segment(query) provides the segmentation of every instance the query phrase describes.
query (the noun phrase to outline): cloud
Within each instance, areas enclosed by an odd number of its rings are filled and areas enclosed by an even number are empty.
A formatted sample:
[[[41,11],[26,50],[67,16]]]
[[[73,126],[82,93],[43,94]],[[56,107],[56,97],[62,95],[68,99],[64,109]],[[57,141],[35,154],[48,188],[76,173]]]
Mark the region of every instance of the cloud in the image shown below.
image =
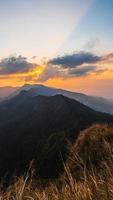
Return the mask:
[[[109,53],[109,54],[103,56],[103,57],[102,61],[105,62],[109,63],[113,63],[113,53]]]
[[[83,76],[89,75],[93,73],[97,74],[105,72],[108,70],[104,65],[112,62],[113,64],[113,53],[100,56],[98,56],[94,54],[81,51],[83,52],[78,52],[68,55],[67,55],[56,57],[48,61],[44,70],[40,75],[38,81],[47,81],[48,79],[60,77],[61,78],[82,77]]]
[[[39,65],[32,63],[28,62],[26,57],[24,57],[20,55],[21,56],[14,56],[2,59],[0,63],[0,75],[7,75],[17,73],[23,73],[31,71],[32,71]]]
[[[12,56],[1,60],[0,65],[0,78],[5,78],[7,79],[9,75],[18,74],[18,79],[23,78],[29,81],[35,81],[42,82],[49,80],[47,79],[58,78],[63,78],[80,77],[89,75],[93,73],[97,74],[105,72],[110,69],[110,67],[106,67],[108,63],[109,64],[113,63],[113,53],[106,54],[101,56],[98,56],[94,54],[87,52],[82,51],[78,52],[74,52],[73,54],[68,54],[63,56],[59,56],[49,60],[48,61],[44,59],[44,63],[43,63],[42,67],[39,65],[35,63],[31,62],[29,62],[27,58],[20,55],[21,56]],[[43,67],[43,71],[41,70],[40,72],[40,68],[42,69]]]
[[[62,70],[57,67],[55,67],[49,64],[39,76],[38,81],[40,82],[44,82],[48,80],[48,79],[55,78],[61,78],[65,79],[63,78],[79,77],[85,76],[91,73],[96,72],[96,70],[99,68],[96,66],[82,66],[74,68],[69,68],[65,70]]]
[[[102,58],[91,53],[83,52],[77,52],[70,55],[66,55],[59,57],[54,58],[48,61],[46,66],[44,70],[40,75],[38,79],[38,81],[42,81],[40,82],[46,81],[51,78],[55,78],[57,77],[64,78],[77,77],[84,76],[88,75],[88,74],[96,71],[97,70],[97,66],[96,65],[94,66],[92,65],[96,64],[101,61]]]
[[[84,49],[92,50],[93,49],[99,45],[100,44],[100,40],[97,38],[93,38],[89,39],[89,41],[84,45]]]
[[[68,71],[68,74],[74,76],[79,77],[87,75],[90,73],[95,72],[97,68],[97,66],[83,66],[83,67],[72,69]]]
[[[74,68],[81,65],[85,64],[96,63],[100,61],[101,61],[101,57],[91,54],[93,53],[82,52],[78,52],[70,55],[63,55],[65,56],[55,58],[49,61],[49,64],[55,65],[59,66],[63,68]]]
[[[43,72],[39,75],[38,80],[39,82],[43,82],[46,81],[51,78],[61,77],[61,73],[58,69],[57,67],[54,67],[50,64],[48,64],[45,68]]]
[[[32,59],[36,59],[37,57],[38,56],[33,56]]]

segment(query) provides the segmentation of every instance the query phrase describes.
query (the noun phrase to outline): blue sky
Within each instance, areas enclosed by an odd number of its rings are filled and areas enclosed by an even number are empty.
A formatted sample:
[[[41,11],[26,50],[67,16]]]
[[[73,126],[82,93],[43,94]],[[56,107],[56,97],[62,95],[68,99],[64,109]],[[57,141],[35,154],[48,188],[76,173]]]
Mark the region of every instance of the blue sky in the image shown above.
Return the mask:
[[[63,45],[61,49],[61,51],[63,50],[67,52],[70,48],[71,51],[78,50],[82,50],[82,49],[95,51],[98,53],[108,52],[112,52],[113,50],[113,1],[111,0],[94,0],[90,6],[86,14],[83,16],[78,25],[73,31],[68,39]],[[93,44],[88,46],[88,44],[91,44],[91,43]]]
[[[47,85],[59,87],[76,91],[86,92],[92,94],[97,94],[97,87],[99,95],[111,96],[111,90],[113,87],[113,0],[0,0],[0,79],[0,85],[21,85],[27,82],[32,83],[36,83],[43,80]],[[59,60],[63,62],[68,60],[67,65],[63,68],[59,62],[59,66],[51,64],[51,60]],[[96,62],[88,61],[87,56],[91,58],[98,58]],[[96,85],[98,80],[100,84],[100,89]],[[43,62],[46,57],[48,61],[44,64]],[[72,62],[76,65],[70,68]],[[80,64],[76,66],[78,59]]]
[[[69,0],[47,0],[43,1],[39,0],[5,0],[0,2],[0,42],[0,46],[1,56],[7,56],[14,53],[18,54],[22,54],[30,56],[46,57],[50,57],[57,53],[71,52],[72,51],[81,50],[87,47],[87,43],[92,41],[94,48],[92,46],[92,50],[97,50],[97,52],[113,50],[113,0]]]
[[[72,0],[42,0],[44,1],[38,0],[5,0],[0,2],[0,45],[1,57],[16,53],[17,54],[23,54],[27,56],[32,56],[37,55],[39,58],[44,57],[50,57],[59,51],[59,50],[62,45],[68,38],[71,33],[79,22],[81,18],[85,15],[93,0],[78,0],[80,1]]]
[[[0,48],[1,56],[7,56],[13,54],[23,54],[27,56],[35,56],[35,55],[39,58],[50,57],[56,54],[75,51],[78,50],[83,50],[85,49],[99,52],[104,51],[104,52],[113,50],[113,0],[69,0],[29,0],[5,0],[0,2]]]

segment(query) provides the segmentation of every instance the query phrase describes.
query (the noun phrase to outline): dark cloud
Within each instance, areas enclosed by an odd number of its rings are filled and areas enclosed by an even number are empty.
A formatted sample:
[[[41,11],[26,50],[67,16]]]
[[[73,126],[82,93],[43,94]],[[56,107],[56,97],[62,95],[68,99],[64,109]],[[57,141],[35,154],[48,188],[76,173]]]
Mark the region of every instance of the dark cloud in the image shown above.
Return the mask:
[[[49,64],[40,75],[38,81],[41,82],[47,81],[48,79],[60,77],[61,78],[65,78],[78,77],[85,76],[93,72],[94,73],[95,71],[95,74],[98,68],[97,66],[82,66],[74,68],[69,68],[65,70],[61,70],[60,68],[56,67],[53,66]]]
[[[87,75],[92,72],[95,72],[97,68],[97,66],[83,66],[83,67],[72,69],[68,71],[68,74],[74,76],[78,77]]]
[[[22,57],[21,55],[17,57],[14,57],[14,56],[6,58],[1,60],[0,65],[0,75],[5,75],[17,73],[23,73],[31,71],[37,66],[39,65],[32,63],[28,62],[26,57]]]
[[[67,55],[60,57],[55,58],[49,61],[49,64],[55,65],[59,66],[63,68],[74,68],[81,65],[86,64],[96,63],[100,61],[101,61],[101,57],[95,55],[91,53],[83,52],[79,52],[69,55]]]
[[[100,56],[98,56],[94,54],[81,51],[83,52],[77,52],[70,55],[66,55],[57,57],[52,59],[47,62],[47,65],[43,72],[40,75],[38,80],[41,81],[46,81],[49,79],[59,77],[63,78],[78,77],[89,75],[89,74],[94,73],[98,74],[107,71],[107,69],[102,68],[102,64],[106,63],[113,62],[113,53]],[[101,64],[101,67],[99,67],[99,64]]]

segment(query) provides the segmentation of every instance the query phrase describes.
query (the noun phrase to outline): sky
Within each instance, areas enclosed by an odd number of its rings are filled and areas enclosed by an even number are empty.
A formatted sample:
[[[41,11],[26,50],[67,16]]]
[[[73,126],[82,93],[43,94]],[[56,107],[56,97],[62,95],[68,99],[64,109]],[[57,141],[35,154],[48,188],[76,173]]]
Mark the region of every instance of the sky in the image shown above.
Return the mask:
[[[20,86],[26,83],[35,84],[44,84],[52,87],[56,87],[98,96],[102,96],[110,98],[113,98],[113,22],[113,0],[18,0],[0,0],[0,86]]]

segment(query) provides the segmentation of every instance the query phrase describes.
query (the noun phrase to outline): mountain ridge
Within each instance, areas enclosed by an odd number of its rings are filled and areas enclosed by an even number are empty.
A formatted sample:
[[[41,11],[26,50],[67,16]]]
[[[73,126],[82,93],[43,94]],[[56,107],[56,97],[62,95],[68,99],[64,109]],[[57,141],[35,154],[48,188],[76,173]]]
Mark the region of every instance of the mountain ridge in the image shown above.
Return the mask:
[[[113,123],[113,116],[108,114],[97,112],[84,105],[77,101],[73,99],[68,98],[62,95],[46,96],[39,95],[35,96],[31,95],[30,91],[21,91],[18,95],[8,100],[4,101],[0,105],[0,155],[0,176],[8,171],[13,173],[15,170],[19,170],[23,169],[28,165],[31,160],[35,159],[38,166],[36,168],[39,172],[42,177],[51,176],[57,176],[59,171],[59,166],[55,167],[56,162],[60,163],[59,156],[59,152],[62,152],[65,161],[66,143],[67,139],[72,141],[76,139],[80,131],[94,124],[98,123],[102,124],[106,123],[111,124]],[[52,141],[57,142],[57,144],[55,152],[52,152],[51,159],[51,163],[47,162],[48,169],[43,168],[42,165],[45,166],[42,158],[47,159],[43,153],[45,148],[45,143],[50,142],[52,137]]]
[[[42,85],[38,85],[38,84],[33,85],[25,84],[25,85],[16,90],[15,92],[11,94],[8,98],[9,99],[17,95],[23,90],[27,90],[33,91],[31,92],[35,94],[33,95],[39,95],[52,96],[57,94],[61,94],[69,98],[74,99],[91,108],[97,111],[108,113],[113,115],[113,101],[111,100],[106,99],[102,97],[89,96],[81,93],[78,93],[55,88]]]

